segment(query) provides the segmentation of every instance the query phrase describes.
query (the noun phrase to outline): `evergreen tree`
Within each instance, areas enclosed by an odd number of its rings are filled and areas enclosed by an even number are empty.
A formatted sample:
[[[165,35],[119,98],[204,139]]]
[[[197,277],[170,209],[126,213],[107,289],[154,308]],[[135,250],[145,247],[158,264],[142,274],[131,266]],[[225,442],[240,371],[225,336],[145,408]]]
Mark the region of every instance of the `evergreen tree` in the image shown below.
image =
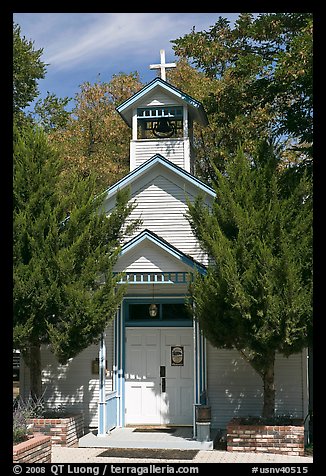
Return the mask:
[[[101,209],[102,198],[94,195],[95,180],[90,177],[84,180],[75,180],[72,174],[69,190],[63,198],[59,185],[62,162],[49,144],[43,131],[31,128],[14,130],[14,347],[20,349],[30,370],[31,393],[35,396],[41,396],[41,370],[40,349],[42,344],[49,344],[60,363],[65,363],[98,339],[109,320],[113,318],[123,296],[124,288],[117,284],[118,277],[113,275],[113,267],[117,259],[124,223],[131,210],[127,194],[119,194],[115,208],[108,218]]]
[[[272,417],[275,410],[274,364],[276,351],[286,356],[299,352],[311,342],[312,326],[312,197],[311,176],[299,173],[297,180],[293,181],[293,170],[284,169],[269,148],[264,145],[254,160],[249,160],[240,149],[235,158],[229,160],[225,175],[217,170],[216,199],[210,211],[204,204],[203,199],[199,197],[193,205],[189,204],[189,220],[199,241],[212,260],[205,278],[197,277],[191,290],[196,315],[205,336],[216,348],[237,349],[262,378],[264,394],[262,417]]]
[[[33,114],[35,122],[41,126],[44,130],[44,131],[48,133],[59,130],[62,133],[68,122],[70,118],[71,114],[65,108],[71,100],[67,97],[62,98],[58,98],[54,93],[47,92],[47,96],[43,100],[39,99],[36,101]]]
[[[13,109],[15,113],[21,111],[31,103],[38,95],[38,91],[37,80],[44,78],[46,69],[46,64],[40,60],[44,49],[35,50],[32,42],[21,36],[21,30],[20,26],[14,23],[13,28]]]
[[[19,25],[14,23],[13,28],[13,116],[14,122],[18,127],[37,122],[47,132],[63,128],[66,124],[71,114],[65,108],[71,100],[67,97],[63,98],[58,98],[55,94],[47,92],[47,96],[43,100],[39,98],[36,102],[33,111],[26,110],[39,95],[38,80],[44,79],[48,65],[41,61],[41,57],[43,53],[43,49],[35,50],[33,41],[29,41],[25,37],[21,35],[21,29]]]

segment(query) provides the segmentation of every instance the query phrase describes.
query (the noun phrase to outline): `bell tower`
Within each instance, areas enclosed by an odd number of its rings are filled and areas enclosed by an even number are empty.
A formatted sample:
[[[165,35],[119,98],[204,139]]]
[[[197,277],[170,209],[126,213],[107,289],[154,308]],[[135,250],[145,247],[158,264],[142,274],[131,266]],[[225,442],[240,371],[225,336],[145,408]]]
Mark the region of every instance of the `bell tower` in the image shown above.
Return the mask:
[[[194,120],[205,127],[208,123],[207,117],[202,104],[166,81],[166,69],[176,67],[176,63],[165,63],[165,50],[160,50],[161,63],[150,65],[150,69],[158,69],[161,74],[117,108],[118,112],[132,130],[132,138],[130,144],[130,172],[156,154],[160,154],[173,163],[189,172],[193,173],[194,156],[193,151],[193,126]]]

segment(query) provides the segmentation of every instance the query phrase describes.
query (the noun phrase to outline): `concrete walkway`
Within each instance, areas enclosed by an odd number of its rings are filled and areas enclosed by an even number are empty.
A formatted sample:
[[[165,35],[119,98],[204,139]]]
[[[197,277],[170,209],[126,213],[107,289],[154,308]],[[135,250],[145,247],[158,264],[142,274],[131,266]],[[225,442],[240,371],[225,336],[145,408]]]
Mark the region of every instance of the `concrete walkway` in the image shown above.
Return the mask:
[[[274,454],[268,454],[231,452],[216,450],[198,450],[197,454],[191,460],[177,459],[170,460],[164,459],[152,459],[146,458],[146,449],[144,449],[144,458],[120,458],[106,456],[104,457],[99,456],[110,449],[106,448],[71,448],[55,446],[52,449],[52,463],[127,463],[131,464],[146,463],[183,463],[187,464],[210,463],[281,463],[285,464],[306,463],[308,464],[313,462],[313,457],[308,457],[286,456]]]
[[[52,447],[52,463],[127,463],[131,464],[146,463],[183,463],[187,464],[208,463],[281,463],[291,464],[300,463],[313,463],[313,457],[286,456],[268,453],[261,453],[229,452],[218,449],[212,449],[217,447],[214,443],[222,435],[216,430],[211,430],[210,435],[212,441],[196,441],[192,436],[192,428],[188,427],[163,428],[147,428],[145,432],[143,428],[124,427],[115,429],[105,436],[98,437],[95,430],[87,433],[79,439],[78,447],[69,448],[56,446]]]
[[[87,433],[79,439],[78,446],[88,448],[149,448],[153,449],[206,450],[213,450],[214,442],[219,430],[212,429],[210,432],[210,441],[198,441],[193,438],[192,427],[168,427],[165,431],[158,427],[155,432],[153,428],[149,428],[145,431],[139,431],[134,427],[114,428],[109,434],[99,437],[96,431]]]

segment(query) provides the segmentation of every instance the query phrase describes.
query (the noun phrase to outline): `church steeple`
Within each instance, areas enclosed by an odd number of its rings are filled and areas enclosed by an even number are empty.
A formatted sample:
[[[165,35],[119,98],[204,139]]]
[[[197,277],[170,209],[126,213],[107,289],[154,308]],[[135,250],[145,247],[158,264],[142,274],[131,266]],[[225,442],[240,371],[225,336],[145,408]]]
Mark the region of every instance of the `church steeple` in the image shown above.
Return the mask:
[[[158,153],[187,171],[193,174],[193,164],[194,160],[192,143],[193,139],[193,121],[197,122],[204,126],[208,124],[207,116],[200,102],[179,90],[164,79],[167,68],[176,67],[175,63],[165,63],[165,51],[161,49],[161,63],[150,65],[150,69],[159,69],[161,77],[157,77],[126,101],[116,108],[119,113],[132,130],[132,139],[130,143],[130,172],[157,153]]]

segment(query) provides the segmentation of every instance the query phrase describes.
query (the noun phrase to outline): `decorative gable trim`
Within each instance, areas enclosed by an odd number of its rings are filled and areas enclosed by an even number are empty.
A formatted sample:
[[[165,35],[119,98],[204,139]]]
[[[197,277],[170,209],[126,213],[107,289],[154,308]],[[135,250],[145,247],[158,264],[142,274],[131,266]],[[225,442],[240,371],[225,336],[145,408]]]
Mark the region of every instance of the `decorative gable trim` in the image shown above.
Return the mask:
[[[173,172],[184,180],[185,180],[201,190],[210,196],[215,198],[216,194],[214,190],[202,182],[194,176],[185,170],[170,161],[159,154],[155,154],[154,156],[145,162],[128,174],[114,185],[107,189],[103,194],[107,194],[107,199],[111,197],[116,194],[119,189],[122,189],[134,182],[138,178],[145,173],[152,169],[156,164],[160,164],[168,169]]]
[[[158,77],[157,77],[128,99],[121,104],[116,109],[128,126],[131,127],[132,115],[132,111],[144,98],[146,96],[154,89],[161,88],[168,93],[184,103],[186,103],[197,121],[204,126],[208,125],[208,121],[207,116],[201,103],[195,99]]]
[[[186,265],[197,271],[201,274],[206,274],[206,267],[194,259],[190,256],[185,254],[172,245],[168,242],[151,231],[146,229],[139,234],[123,245],[120,254],[122,256],[141,244],[145,240],[147,240],[154,244],[175,258],[179,260]]]

